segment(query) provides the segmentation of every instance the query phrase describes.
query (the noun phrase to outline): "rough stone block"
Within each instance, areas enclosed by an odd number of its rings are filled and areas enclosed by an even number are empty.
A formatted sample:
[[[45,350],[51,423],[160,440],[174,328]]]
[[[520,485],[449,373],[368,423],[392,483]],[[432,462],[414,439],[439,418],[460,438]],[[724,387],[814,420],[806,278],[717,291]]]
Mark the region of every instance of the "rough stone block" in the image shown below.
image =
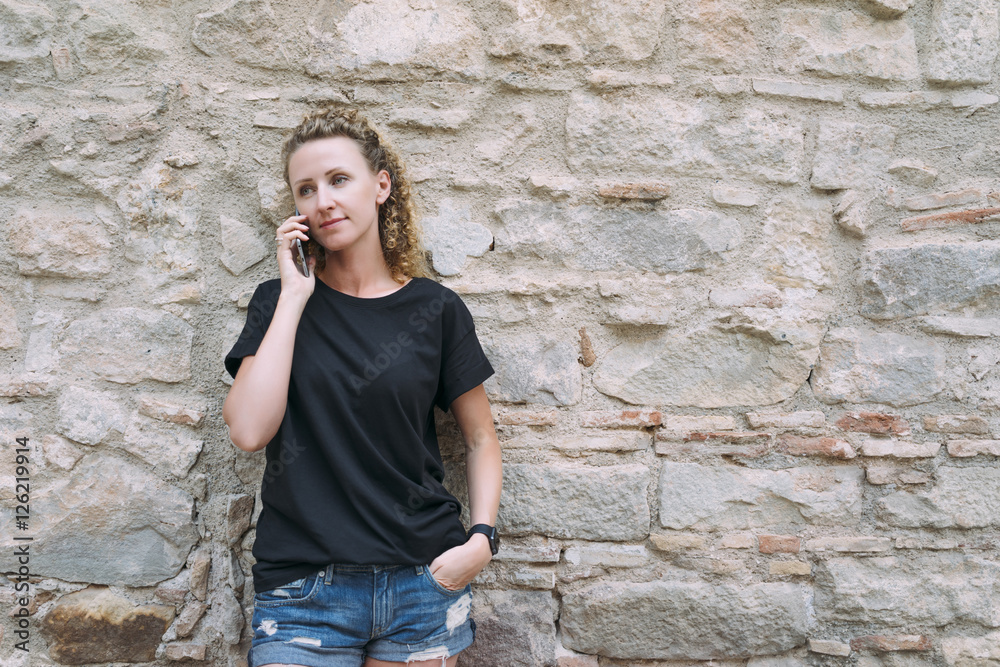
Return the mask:
[[[851,459],[857,456],[851,444],[843,440],[827,437],[801,437],[783,433],[778,439],[779,450],[792,455],[805,456],[824,456],[841,459]]]
[[[886,435],[890,434],[899,435],[906,435],[910,434],[909,424],[899,416],[882,413],[864,412],[848,412],[836,421],[836,425],[839,429],[847,431]]]
[[[490,24],[488,49],[491,56],[523,61],[527,64],[555,64],[585,62],[639,61],[648,58],[660,42],[660,27],[666,3],[662,0],[626,0],[619,2],[596,0],[569,6],[554,0],[542,0],[529,6],[507,0],[499,5],[505,10]]]
[[[851,649],[850,644],[832,640],[824,640],[810,639],[808,646],[810,652],[841,657],[846,657],[850,655]]]
[[[579,93],[573,95],[567,116],[568,162],[576,173],[612,174],[642,180],[676,174],[707,176],[743,176],[778,183],[797,182],[803,157],[803,132],[801,126],[781,116],[754,109],[748,109],[735,118],[717,117],[708,107],[675,101],[663,96],[643,92],[630,95],[615,95],[607,98]]]
[[[205,416],[207,409],[205,401],[199,398],[176,396],[167,396],[152,394],[143,394],[138,397],[140,414],[166,422],[194,426],[199,426]]]
[[[563,554],[567,564],[575,566],[624,567],[639,567],[649,563],[649,553],[644,545],[601,544],[596,544],[568,547]]]
[[[820,124],[817,149],[812,168],[811,184],[819,190],[838,190],[864,186],[886,171],[891,160],[896,136],[895,128],[885,125],[868,125],[837,121],[827,121]]]
[[[919,443],[900,441],[893,438],[868,438],[861,445],[862,456],[881,457],[912,458],[928,457],[932,458],[936,456],[941,447],[941,442],[929,442]]]
[[[752,207],[758,205],[759,201],[756,193],[750,190],[724,185],[717,185],[713,187],[711,192],[713,201],[718,204],[723,206]]]
[[[191,496],[135,466],[104,455],[90,455],[78,464],[73,473],[32,491],[33,540],[31,565],[33,573],[65,580],[129,586],[149,586],[176,575],[184,564],[187,554],[198,538],[193,521],[194,500]],[[3,549],[0,565],[10,571],[17,570],[13,536],[0,536]],[[13,522],[12,510],[0,509],[4,521]]]
[[[640,200],[649,201],[659,201],[669,196],[672,187],[667,183],[658,181],[646,181],[631,183],[612,183],[601,185],[598,189],[599,196],[611,199]]]
[[[811,380],[814,393],[822,402],[831,403],[846,401],[859,403],[868,402],[883,403],[898,407],[918,404],[932,400],[944,387],[945,358],[943,349],[934,342],[894,333],[871,333],[852,328],[831,329],[821,347],[819,361]]]
[[[35,209],[23,208],[17,210],[8,226],[9,241],[21,274],[31,276],[49,276],[76,279],[98,278],[109,273],[111,269],[111,240],[103,220],[93,212],[79,207],[74,208],[50,204]]]
[[[610,350],[596,363],[594,374],[594,386],[601,392],[635,404],[654,404],[708,408],[772,404],[790,397],[805,382],[818,353],[819,328],[801,321],[796,322],[775,319],[732,324],[730,330],[705,329],[688,333],[668,332],[642,342],[625,342]]]
[[[643,410],[623,410],[621,411],[587,411],[580,413],[581,426],[592,428],[620,428],[637,427],[642,428],[660,426],[663,417],[659,411]]]
[[[769,563],[769,574],[773,576],[807,576],[811,574],[812,568],[810,563],[796,560],[788,561],[774,561]]]
[[[501,497],[500,530],[509,535],[541,534],[561,538],[597,540],[642,540],[648,535],[650,514],[646,496],[650,478],[648,469],[644,465],[584,466],[547,466],[524,464],[505,464],[504,469],[504,492]]]
[[[582,390],[580,365],[577,360],[578,350],[566,341],[553,341],[547,337],[538,336],[528,337],[523,336],[516,339],[495,340],[491,338],[482,340],[484,351],[497,372],[485,382],[486,392],[503,401],[535,403],[549,405],[571,405],[579,402]]]
[[[127,424],[126,414],[121,405],[121,397],[112,393],[94,391],[83,387],[71,386],[62,391],[58,400],[59,420],[58,428],[63,435],[79,443],[90,445],[95,445],[101,442],[113,432],[120,434],[125,432]]]
[[[91,586],[83,590],[62,596],[42,621],[41,627],[50,642],[49,655],[58,662],[64,664],[79,664],[121,662],[153,662],[160,638],[174,618],[175,610],[171,605],[137,605],[102,586]]]
[[[681,0],[669,4],[677,22],[676,41],[684,64],[700,68],[721,68],[725,71],[739,71],[756,62],[760,54],[753,17],[744,3],[728,0]]]
[[[909,210],[920,211],[953,206],[958,206],[977,203],[983,200],[984,193],[980,188],[970,187],[958,191],[942,192],[921,195],[904,200],[903,206]]]
[[[751,428],[775,428],[782,429],[821,428],[826,426],[825,415],[820,411],[800,411],[792,413],[781,413],[751,412],[745,414]]]
[[[757,536],[759,552],[764,554],[783,553],[796,553],[800,552],[801,542],[800,537],[788,535],[775,535],[763,534]]]
[[[929,637],[922,635],[895,635],[891,636],[879,635],[868,635],[852,638],[850,642],[851,648],[856,651],[878,652],[913,651],[928,651],[934,648]]]
[[[789,199],[773,200],[768,206],[763,228],[770,249],[762,259],[770,280],[782,287],[823,289],[832,286],[836,275],[836,266],[830,242],[830,235],[834,228],[833,210],[828,202],[806,199]]]
[[[957,623],[981,624],[990,627],[1000,627],[1000,564],[979,557],[953,553],[942,552],[932,555],[905,559],[895,557],[835,558],[824,561],[817,572],[815,601],[818,620],[825,622],[873,623],[880,627],[942,626]]]
[[[934,183],[937,179],[938,171],[918,160],[910,158],[900,158],[892,162],[887,169],[889,173],[896,176],[905,182],[915,185],[926,187]]]
[[[804,467],[781,471],[705,466],[697,464],[665,461],[662,465],[659,488],[659,517],[661,526],[677,530],[731,530],[771,526],[830,525],[852,525],[856,523],[861,501],[863,473],[860,469],[847,467]]]
[[[6,27],[0,41],[0,63],[11,64],[33,64],[40,65],[50,52],[52,33],[56,25],[56,18],[44,5],[15,2],[8,0],[0,4],[0,23]]]
[[[220,215],[221,234],[220,235],[223,251],[220,257],[222,264],[234,275],[238,275],[270,255],[273,243],[265,244],[252,226],[224,215]]]
[[[778,40],[775,60],[781,70],[792,72],[813,72],[829,76],[860,75],[880,80],[895,81],[916,79],[920,74],[917,51],[913,32],[907,22],[902,20],[880,21],[853,11],[835,11],[820,9],[781,9],[781,34]]]
[[[806,550],[812,552],[854,552],[861,553],[890,551],[893,547],[893,542],[891,538],[883,537],[821,537],[808,540],[806,544]]]
[[[942,465],[935,474],[935,483],[929,490],[909,491],[897,491],[875,502],[878,516],[886,524],[899,527],[964,528],[985,528],[1000,525],[1000,517],[995,508],[1000,506],[1000,475],[996,475],[996,469],[987,467],[968,467],[956,468]]]
[[[976,243],[922,244],[910,247],[874,249],[867,254],[862,271],[864,281],[862,287],[862,314],[872,319],[887,320],[930,314],[966,306],[978,306],[992,301],[1000,291],[1000,241],[981,241]]]
[[[935,0],[933,7],[932,29],[927,62],[927,76],[930,81],[954,85],[983,84],[990,82],[1000,43],[1000,22],[996,3],[991,0]]]
[[[131,384],[146,379],[153,379],[165,382],[177,382],[191,378],[190,361],[194,332],[193,327],[176,316],[164,311],[148,310],[128,307],[104,310],[74,322],[68,326],[59,350],[68,367],[81,371],[88,371],[113,382]]]
[[[691,534],[651,534],[649,537],[650,541],[655,549],[668,552],[692,549],[704,549],[708,543],[704,536]]]
[[[464,268],[468,257],[480,257],[493,247],[494,239],[492,232],[484,226],[473,221],[469,206],[459,206],[452,200],[446,198],[439,203],[437,215],[423,220],[425,246],[431,251],[432,261],[435,271],[444,276],[456,275]]]
[[[1000,318],[984,318],[949,316],[930,316],[918,318],[917,323],[920,328],[927,333],[972,338],[989,338],[1000,337]]]
[[[946,637],[941,640],[941,649],[946,664],[950,667],[988,667],[1000,661],[1000,632],[992,632],[985,635],[976,637],[956,636]]]
[[[780,653],[804,644],[810,627],[805,588],[794,584],[780,583],[716,586],[705,583],[656,581],[647,583],[612,582],[594,584],[563,595],[559,622],[565,646],[578,651],[618,659],[657,659],[708,660],[722,658],[743,658]]]
[[[315,24],[319,29],[312,41],[306,67],[307,74],[334,78],[359,74],[367,78],[407,80],[420,75],[460,74],[469,77],[482,76],[485,66],[484,37],[466,6],[446,0],[433,3],[412,3],[405,0],[375,0],[353,4],[324,4],[317,11]],[[390,33],[394,39],[384,39]]]
[[[555,612],[551,593],[534,591],[505,591],[477,590],[474,596],[472,613],[477,625],[476,643],[459,654],[458,667],[556,667],[555,656],[557,643],[555,624]]]
[[[530,258],[585,271],[643,269],[660,273],[704,270],[722,265],[742,241],[742,233],[738,221],[714,211],[693,209],[680,209],[665,211],[632,211],[624,209],[605,209],[589,206],[566,206],[550,204],[515,204],[497,212],[502,225],[495,232],[495,251]]]

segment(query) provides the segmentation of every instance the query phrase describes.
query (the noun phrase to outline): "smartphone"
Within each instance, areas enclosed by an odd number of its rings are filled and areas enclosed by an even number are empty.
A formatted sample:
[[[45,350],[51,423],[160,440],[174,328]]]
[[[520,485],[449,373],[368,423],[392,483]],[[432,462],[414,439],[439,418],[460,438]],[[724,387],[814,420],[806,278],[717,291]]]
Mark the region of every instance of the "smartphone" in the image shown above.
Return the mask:
[[[297,252],[299,261],[298,263],[300,272],[306,277],[310,277],[309,268],[302,244],[300,239],[296,238],[295,241],[295,245]],[[294,215],[299,216],[300,214],[296,206]]]

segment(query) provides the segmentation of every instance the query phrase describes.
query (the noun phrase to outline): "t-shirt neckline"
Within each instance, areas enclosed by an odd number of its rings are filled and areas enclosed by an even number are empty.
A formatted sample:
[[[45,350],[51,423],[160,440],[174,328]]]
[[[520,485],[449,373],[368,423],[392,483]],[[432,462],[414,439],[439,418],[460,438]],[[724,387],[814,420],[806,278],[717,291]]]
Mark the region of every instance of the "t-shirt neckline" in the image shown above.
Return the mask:
[[[333,298],[347,304],[360,307],[379,307],[391,303],[402,296],[420,277],[412,277],[408,283],[395,291],[389,294],[377,297],[359,297],[347,294],[334,289],[317,277],[316,284],[323,286],[319,289]]]

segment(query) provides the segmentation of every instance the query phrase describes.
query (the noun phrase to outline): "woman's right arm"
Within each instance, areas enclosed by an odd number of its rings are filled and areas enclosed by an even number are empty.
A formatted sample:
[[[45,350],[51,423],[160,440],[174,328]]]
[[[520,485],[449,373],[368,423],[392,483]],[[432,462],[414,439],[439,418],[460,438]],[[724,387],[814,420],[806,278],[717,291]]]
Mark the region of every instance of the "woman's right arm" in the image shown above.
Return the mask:
[[[310,278],[303,277],[292,260],[291,245],[293,238],[307,239],[303,230],[309,229],[299,222],[306,216],[297,216],[288,219],[276,232],[285,239],[278,248],[278,260],[281,277],[281,292],[268,328],[255,354],[244,357],[223,406],[222,415],[229,428],[231,442],[244,451],[253,452],[264,448],[277,432],[286,408],[295,336],[302,313],[315,285],[314,259],[310,258]]]

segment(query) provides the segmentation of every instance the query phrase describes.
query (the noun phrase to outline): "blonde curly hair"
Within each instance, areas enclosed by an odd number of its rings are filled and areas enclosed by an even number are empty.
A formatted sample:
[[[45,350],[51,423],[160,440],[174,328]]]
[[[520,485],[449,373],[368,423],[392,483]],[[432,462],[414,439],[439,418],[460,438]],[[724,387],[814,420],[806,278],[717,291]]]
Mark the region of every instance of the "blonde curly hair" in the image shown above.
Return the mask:
[[[389,174],[391,185],[389,197],[378,209],[378,230],[383,256],[396,283],[404,283],[407,277],[431,277],[421,237],[421,231],[412,199],[411,186],[401,158],[374,125],[355,108],[333,107],[308,114],[284,142],[282,153],[285,181],[290,187],[288,167],[291,156],[308,141],[343,136],[355,140],[373,175],[384,169]],[[307,250],[318,259],[316,268],[321,269],[325,264],[325,254],[319,244],[310,239]]]

